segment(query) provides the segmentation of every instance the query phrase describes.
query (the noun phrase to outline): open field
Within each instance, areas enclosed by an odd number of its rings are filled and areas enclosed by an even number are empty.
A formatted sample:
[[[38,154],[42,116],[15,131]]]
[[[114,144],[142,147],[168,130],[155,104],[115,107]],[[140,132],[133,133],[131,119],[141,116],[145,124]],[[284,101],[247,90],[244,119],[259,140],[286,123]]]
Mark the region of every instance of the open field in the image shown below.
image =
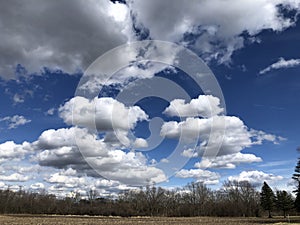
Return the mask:
[[[101,224],[110,225],[133,225],[137,224],[150,225],[182,225],[180,224],[189,225],[199,224],[218,225],[232,225],[236,224],[245,225],[272,224],[300,224],[300,217],[292,217],[291,220],[292,223],[286,223],[288,220],[281,218],[270,219],[264,218],[212,218],[206,217],[178,218],[156,217],[135,217],[131,218],[111,217],[101,217],[79,216],[63,216],[31,215],[0,215],[0,224],[3,225],[31,224],[56,225],[69,225],[73,224],[92,225],[97,225]]]

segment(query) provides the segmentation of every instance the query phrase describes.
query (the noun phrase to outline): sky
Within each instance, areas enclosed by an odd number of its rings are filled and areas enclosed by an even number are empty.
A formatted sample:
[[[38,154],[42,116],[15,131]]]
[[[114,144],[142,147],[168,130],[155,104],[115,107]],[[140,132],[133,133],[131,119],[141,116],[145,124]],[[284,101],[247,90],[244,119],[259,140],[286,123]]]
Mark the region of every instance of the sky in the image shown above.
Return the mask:
[[[38,192],[44,189],[49,193],[62,197],[78,192],[84,196],[89,189],[95,189],[104,197],[121,191],[146,185],[156,184],[166,188],[182,187],[190,182],[203,182],[213,189],[219,189],[226,180],[248,181],[259,188],[265,180],[271,187],[290,191],[294,189],[291,177],[299,155],[298,151],[300,128],[299,110],[300,88],[300,24],[299,20],[300,0],[163,0],[144,1],[74,0],[48,1],[18,0],[0,1],[0,106],[0,188],[16,190],[20,188]]]

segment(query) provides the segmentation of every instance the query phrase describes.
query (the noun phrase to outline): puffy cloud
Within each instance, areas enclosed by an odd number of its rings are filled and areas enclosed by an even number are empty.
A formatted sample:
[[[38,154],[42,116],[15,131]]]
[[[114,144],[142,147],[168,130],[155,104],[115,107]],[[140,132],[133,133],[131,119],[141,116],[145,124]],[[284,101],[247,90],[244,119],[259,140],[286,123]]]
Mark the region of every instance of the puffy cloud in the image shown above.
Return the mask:
[[[194,142],[198,140],[201,141],[200,148],[201,151],[205,151],[206,153],[213,152],[220,147],[219,152],[220,155],[237,153],[246,147],[250,147],[252,145],[251,136],[243,122],[239,118],[232,116],[216,116],[209,118],[188,118],[184,121],[178,122],[173,121],[164,123],[161,129],[161,135],[170,138],[181,138],[187,142]]]
[[[183,156],[189,158],[196,157],[198,156],[198,152],[194,149],[192,148],[188,148],[190,149],[184,149],[182,153],[180,154]]]
[[[121,146],[132,147],[136,144],[142,144],[142,146],[146,146],[145,140],[140,139],[132,140],[128,138],[128,131],[134,128],[138,121],[147,120],[148,116],[139,106],[126,106],[122,103],[110,97],[96,98],[90,100],[84,97],[76,96],[59,108],[60,117],[64,119],[65,123],[85,127],[91,130],[95,130],[105,133],[105,142]]]
[[[159,183],[167,179],[163,171],[159,169],[152,166],[147,166],[147,158],[140,152],[126,152],[119,150],[113,150],[108,152],[109,156],[104,158],[95,157],[86,159],[93,168],[98,171],[106,178],[119,181],[126,184],[137,185],[153,183]]]
[[[172,0],[162,1],[158,0],[150,1],[129,0],[129,5],[135,16],[136,21],[136,26],[149,30],[150,36],[154,39],[158,39],[170,41],[182,41],[201,52],[204,57],[211,58],[216,58],[223,62],[230,60],[230,57],[234,51],[244,46],[244,38],[240,36],[243,32],[247,32],[250,36],[254,36],[265,29],[271,29],[274,31],[281,31],[294,24],[290,19],[284,17],[278,7],[279,3],[283,7],[289,10],[299,10],[300,1],[286,0],[261,0],[257,1],[249,0],[245,0],[241,5],[239,0],[231,0],[225,1],[221,0],[199,1],[193,0],[188,3],[178,0]],[[189,42],[183,38],[189,35],[193,36],[197,39]],[[165,13],[159,13],[163,8]]]
[[[281,57],[278,61],[272,64],[259,72],[261,75],[271,71],[272,70],[274,70],[284,68],[288,68],[295,67],[300,65],[300,59],[295,59],[285,60],[285,59]]]
[[[30,143],[26,142],[25,142],[22,144],[16,144],[12,141],[8,141],[1,144],[0,145],[0,163],[2,163],[6,161],[17,160],[19,160],[24,159],[25,155],[31,152],[32,150]]]
[[[6,175],[0,175],[0,180],[4,181],[17,182],[24,182],[29,180],[30,178],[29,176],[25,176],[21,174],[17,173],[12,173],[14,174]]]
[[[38,153],[33,158],[34,160],[39,162],[40,165],[49,166],[56,168],[66,169],[71,168],[79,173],[86,173],[88,176],[97,177],[101,176],[110,179],[133,185],[147,184],[150,182],[159,182],[164,181],[166,177],[163,171],[152,166],[148,166],[147,159],[141,152],[127,152],[117,149],[112,145],[103,141],[103,139],[97,139],[96,135],[89,133],[87,129],[73,127],[71,128],[64,128],[56,130],[52,130],[44,131],[36,142],[32,144],[34,148]],[[66,176],[66,174],[56,174],[52,179],[48,179],[49,182],[54,181],[63,175]]]
[[[85,177],[77,177],[77,172],[74,170],[70,168],[57,173],[52,174],[49,178],[45,178],[46,181],[50,183],[62,184],[64,187],[71,188],[79,187],[83,186],[87,184],[87,181]]]
[[[84,168],[88,167],[82,155],[87,156],[98,156],[98,157],[107,155],[108,147],[103,141],[97,140],[95,135],[90,133],[85,129],[76,128],[75,126],[71,128],[63,128],[56,130],[52,130],[54,129],[44,131],[37,140],[31,145],[36,149],[37,153],[33,158],[38,161],[40,165],[47,166],[51,166],[57,168],[63,168],[69,165],[80,166]]]
[[[198,155],[211,156],[233,154],[240,152],[243,149],[255,145],[262,144],[263,141],[269,141],[276,144],[283,139],[282,138],[262,131],[258,131],[247,127],[242,120],[235,116],[216,115],[222,110],[218,107],[219,102],[216,98],[211,96],[207,99],[213,99],[214,105],[214,112],[209,111],[213,116],[206,118],[200,118],[188,117],[184,120],[180,122],[174,121],[165,122],[161,128],[160,135],[167,138],[179,139],[187,143],[193,143],[195,144],[200,143],[198,147]],[[200,98],[190,101],[192,102],[185,105],[184,100],[176,104],[177,109],[172,104],[165,110],[171,114],[176,112],[176,110],[184,115],[195,115],[197,111],[202,111],[201,106],[197,104]],[[182,154],[189,155],[190,151],[185,150]]]
[[[60,116],[64,119],[65,123],[75,125],[91,128],[97,128],[97,130],[102,131],[126,130],[133,129],[138,121],[147,120],[148,118],[147,114],[138,106],[133,106],[127,107],[122,103],[114,99],[109,97],[99,98],[95,98],[92,100],[87,99],[83,97],[77,96],[67,102],[59,108]]]
[[[146,140],[142,138],[137,138],[134,142],[134,148],[144,148],[148,147],[148,144]]]
[[[23,116],[17,115],[13,115],[15,116],[9,116],[2,118],[0,118],[0,122],[2,121],[6,121],[8,124],[8,129],[14,129],[18,127],[19,126],[24,125],[31,122],[31,120],[27,119]]]
[[[176,99],[170,102],[170,105],[165,109],[164,113],[170,116],[191,117],[199,117],[197,116],[206,117],[211,117],[218,114],[223,113],[224,109],[220,107],[220,102],[219,98],[209,95],[198,95],[200,96],[196,99],[192,99],[189,103],[185,103],[185,100],[181,99]]]
[[[269,174],[262,171],[259,171],[256,170],[252,171],[245,171],[241,172],[238,176],[232,176],[228,177],[228,180],[233,181],[231,180],[243,181],[247,181],[255,185],[261,185],[264,181],[268,182],[272,182],[281,180],[284,178],[281,176],[277,176],[273,174]]]
[[[52,69],[59,69],[69,73],[73,73],[80,69],[84,69],[98,57],[107,51],[121,44],[125,43],[132,38],[131,23],[128,6],[118,3],[115,4],[108,0],[104,0],[98,1],[94,0],[88,1],[76,0],[71,3],[65,0],[59,2],[40,1],[38,2],[31,0],[25,2],[17,0],[13,0],[8,2],[1,2],[0,21],[0,27],[6,31],[1,33],[0,51],[2,52],[0,60],[0,75],[5,78],[9,78],[13,77],[16,66],[19,64],[23,65],[29,73],[38,73],[45,67]],[[35,19],[39,16],[39,20]]]
[[[212,158],[206,157],[202,158],[200,162],[195,163],[195,167],[198,168],[221,168],[232,169],[236,168],[236,165],[238,165],[242,163],[246,163],[261,162],[262,160],[261,158],[256,156],[252,154],[244,154],[239,152],[237,153],[228,155],[218,156],[214,158]]]
[[[206,184],[217,184],[219,181],[220,175],[217,173],[206,170],[198,169],[191,169],[189,170],[183,169],[176,173],[176,177],[183,178],[193,178],[198,182],[202,182]]]

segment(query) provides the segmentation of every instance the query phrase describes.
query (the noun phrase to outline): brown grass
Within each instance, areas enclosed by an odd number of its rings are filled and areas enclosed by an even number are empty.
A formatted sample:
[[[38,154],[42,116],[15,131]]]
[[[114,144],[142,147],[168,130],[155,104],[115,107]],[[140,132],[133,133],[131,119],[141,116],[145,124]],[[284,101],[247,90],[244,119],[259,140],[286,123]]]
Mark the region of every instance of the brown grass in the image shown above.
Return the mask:
[[[22,224],[27,225],[31,224],[56,225],[69,225],[73,224],[88,225],[99,225],[103,224],[108,225],[141,225],[139,224],[148,225],[194,225],[198,224],[219,225],[242,225],[281,224],[289,224],[286,219],[280,218],[269,219],[265,218],[216,218],[206,217],[178,218],[156,217],[134,217],[130,218],[112,217],[98,217],[82,216],[78,216],[36,215],[0,215],[0,225],[13,225]],[[290,221],[294,224],[300,224],[300,217],[292,217]]]

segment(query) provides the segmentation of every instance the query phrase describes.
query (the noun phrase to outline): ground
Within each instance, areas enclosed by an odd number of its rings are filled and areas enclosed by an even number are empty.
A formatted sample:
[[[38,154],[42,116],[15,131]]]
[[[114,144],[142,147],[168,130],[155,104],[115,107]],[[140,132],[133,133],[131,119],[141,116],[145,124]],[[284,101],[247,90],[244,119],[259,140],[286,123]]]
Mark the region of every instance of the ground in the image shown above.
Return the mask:
[[[182,225],[180,224],[189,225],[203,224],[214,225],[247,225],[270,224],[282,224],[280,225],[289,224],[300,224],[300,217],[293,217],[289,220],[293,223],[288,223],[287,219],[279,218],[270,219],[264,218],[225,218],[203,217],[182,218],[154,217],[134,217],[130,218],[112,217],[101,217],[79,216],[63,216],[31,215],[0,215],[0,225],[15,225],[19,224],[30,225],[38,224],[49,225],[69,225],[73,224],[90,225],[99,225],[103,224],[108,225],[134,225],[138,224],[149,225]]]

